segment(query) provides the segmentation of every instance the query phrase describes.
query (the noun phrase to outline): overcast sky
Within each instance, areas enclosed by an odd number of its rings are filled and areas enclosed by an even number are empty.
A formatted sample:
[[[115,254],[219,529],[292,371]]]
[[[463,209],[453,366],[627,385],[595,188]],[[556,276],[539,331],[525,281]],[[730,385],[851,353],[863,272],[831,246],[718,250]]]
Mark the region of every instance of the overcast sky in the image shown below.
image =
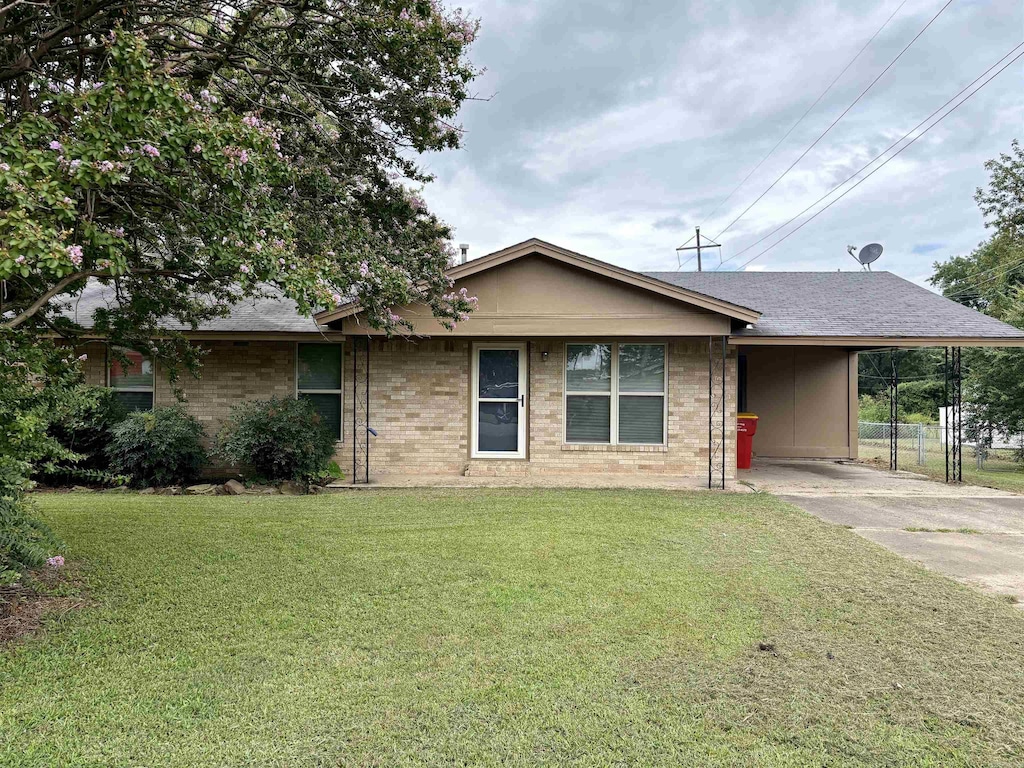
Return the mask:
[[[636,270],[675,269],[677,247],[702,223],[702,234],[713,237],[761,193],[835,119],[944,4],[945,0],[909,0],[847,73],[764,165],[713,217],[711,212],[785,133],[900,4],[900,0],[706,2],[575,0],[475,0],[465,4],[483,23],[470,58],[487,72],[474,83],[476,93],[491,100],[466,103],[461,118],[466,133],[464,149],[423,158],[437,178],[424,192],[428,203],[478,256],[534,236]],[[857,269],[844,247],[879,240],[886,248],[878,266],[920,282],[928,277],[934,260],[970,251],[986,234],[972,194],[987,178],[983,162],[1009,149],[1011,138],[1024,138],[1024,62],[1022,58],[915,144],[821,216],[746,268],[772,270]],[[935,110],[1024,39],[1023,0],[956,0],[835,128],[756,206],[722,237],[726,260],[815,200]],[[789,229],[724,266],[734,269]]]

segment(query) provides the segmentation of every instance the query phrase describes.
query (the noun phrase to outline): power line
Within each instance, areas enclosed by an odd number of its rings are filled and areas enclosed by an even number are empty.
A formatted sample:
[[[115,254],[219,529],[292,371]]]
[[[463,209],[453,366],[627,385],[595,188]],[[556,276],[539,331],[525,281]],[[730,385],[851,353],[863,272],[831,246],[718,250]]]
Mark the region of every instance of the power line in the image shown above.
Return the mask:
[[[831,90],[835,85],[860,57],[908,1],[902,0],[897,7],[850,61],[846,65],[782,137],[729,194],[719,202],[705,220],[711,219],[720,209],[751,177],[774,153]]]
[[[960,289],[949,294],[942,294],[947,298],[953,299],[961,297],[979,297],[982,295],[976,292],[981,288],[1024,267],[1024,258],[1008,265],[999,265],[976,273],[970,277],[977,278],[984,274],[992,272],[997,273],[969,287]]]
[[[802,210],[760,238],[731,256],[722,263],[727,263],[747,252],[766,240],[799,218],[863,172],[928,122],[1011,56],[1023,46],[1024,42],[1017,45],[1001,58],[917,124],[852,174]]]
[[[794,229],[774,243],[741,265],[738,269],[742,269],[787,239],[823,213],[894,159],[942,121],[946,117],[969,100],[975,94],[1024,55],[1023,50],[987,80],[920,133],[869,173]]]
[[[785,171],[781,174],[749,205],[720,232],[715,236],[715,240],[719,240],[723,234],[735,224],[781,181],[848,113],[898,61],[951,4],[954,0],[948,0],[929,21],[899,53],[871,82],[854,100],[801,154]]]

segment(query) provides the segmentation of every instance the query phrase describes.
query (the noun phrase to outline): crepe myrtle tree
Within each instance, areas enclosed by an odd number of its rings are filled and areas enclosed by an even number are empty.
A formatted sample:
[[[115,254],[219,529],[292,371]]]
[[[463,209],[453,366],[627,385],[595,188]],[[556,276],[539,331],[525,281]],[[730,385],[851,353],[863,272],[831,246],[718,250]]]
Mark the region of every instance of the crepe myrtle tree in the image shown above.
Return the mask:
[[[47,437],[49,398],[72,399],[84,392],[73,354],[54,340],[80,338],[85,331],[63,312],[92,279],[111,285],[118,300],[95,315],[95,331],[116,345],[148,350],[175,376],[183,366],[198,372],[199,350],[165,327],[170,320],[188,327],[227,313],[233,303],[273,285],[308,313],[348,300],[359,300],[370,324],[396,334],[412,330],[391,308],[422,301],[449,327],[468,315],[476,302],[464,292],[454,292],[444,272],[453,254],[449,229],[427,210],[418,190],[431,178],[416,165],[418,154],[460,146],[461,130],[454,121],[476,71],[464,56],[477,31],[477,21],[427,0],[340,0],[262,1],[0,0],[0,363],[6,377],[0,400],[0,571],[11,573],[38,560],[43,536],[28,514],[28,472],[52,461],[74,461]]]
[[[4,97],[0,128],[0,274],[7,287],[0,327],[74,336],[77,330],[59,311],[93,278],[113,284],[119,301],[96,315],[97,331],[115,343],[150,350],[176,371],[178,364],[198,365],[195,349],[160,325],[169,317],[188,327],[227,313],[234,302],[274,285],[307,313],[352,299],[360,301],[370,324],[398,334],[411,329],[391,308],[412,302],[424,302],[449,328],[473,310],[473,298],[454,292],[444,272],[453,255],[448,228],[428,211],[416,187],[429,180],[412,159],[417,153],[459,146],[461,131],[452,121],[476,72],[463,57],[478,23],[433,2],[352,2],[13,3],[0,7],[0,85]]]

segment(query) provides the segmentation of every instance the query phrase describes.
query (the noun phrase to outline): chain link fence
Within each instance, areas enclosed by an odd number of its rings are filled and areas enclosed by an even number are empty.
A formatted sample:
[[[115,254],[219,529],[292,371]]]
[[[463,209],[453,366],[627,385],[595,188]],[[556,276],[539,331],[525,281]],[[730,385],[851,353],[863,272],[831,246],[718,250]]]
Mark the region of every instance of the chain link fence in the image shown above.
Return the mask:
[[[944,432],[940,424],[922,424],[900,423],[895,425],[896,430],[899,468],[908,470],[913,466],[926,466],[936,470],[945,467],[946,448]],[[1015,461],[1015,449],[1011,447],[988,447],[967,441],[966,435],[962,445],[964,467],[972,466],[980,470],[1016,472],[1022,471],[1022,466]],[[864,459],[878,459],[888,464],[890,457],[890,423],[862,422],[858,422],[859,456]]]

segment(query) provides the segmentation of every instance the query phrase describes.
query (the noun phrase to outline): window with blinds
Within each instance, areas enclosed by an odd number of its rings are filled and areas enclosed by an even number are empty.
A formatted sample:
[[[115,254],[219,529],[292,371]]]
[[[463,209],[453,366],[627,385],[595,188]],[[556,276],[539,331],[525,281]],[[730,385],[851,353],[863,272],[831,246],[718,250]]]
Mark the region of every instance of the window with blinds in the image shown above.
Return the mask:
[[[297,347],[296,368],[297,397],[311,402],[325,425],[337,440],[341,440],[342,434],[341,426],[343,409],[342,370],[342,348],[341,344],[323,343],[299,343]]]
[[[666,370],[664,344],[613,343],[567,344],[565,359],[565,442],[572,443],[635,444],[665,444]]]
[[[154,372],[152,359],[141,352],[118,347],[111,349],[108,358],[108,386],[115,391],[115,397],[131,411],[152,410],[154,402]]]

